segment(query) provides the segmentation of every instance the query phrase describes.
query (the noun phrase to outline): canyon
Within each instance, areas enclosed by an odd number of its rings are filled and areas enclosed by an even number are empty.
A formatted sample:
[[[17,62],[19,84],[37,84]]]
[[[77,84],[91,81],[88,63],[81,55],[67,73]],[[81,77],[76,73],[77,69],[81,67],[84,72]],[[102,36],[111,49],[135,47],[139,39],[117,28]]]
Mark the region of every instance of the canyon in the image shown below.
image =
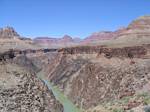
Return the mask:
[[[133,21],[129,26],[117,30],[113,32],[111,31],[107,31],[94,33],[86,38],[81,40],[76,38],[73,38],[67,35],[61,38],[40,37],[33,39],[23,37],[18,34],[12,27],[8,27],[0,29],[0,70],[0,112],[65,112],[63,105],[55,96],[52,90],[50,90],[44,81],[38,78],[37,74],[40,74],[55,86],[78,108],[85,112],[127,112],[131,111],[138,112],[145,112],[145,108],[150,108],[150,16],[142,16]]]

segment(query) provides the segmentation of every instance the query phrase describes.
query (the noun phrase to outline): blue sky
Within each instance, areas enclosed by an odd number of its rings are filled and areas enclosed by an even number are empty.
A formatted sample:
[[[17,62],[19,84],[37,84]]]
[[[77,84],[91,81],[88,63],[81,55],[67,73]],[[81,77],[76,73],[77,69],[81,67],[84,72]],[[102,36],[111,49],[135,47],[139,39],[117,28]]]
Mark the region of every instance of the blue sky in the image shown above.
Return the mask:
[[[74,37],[79,37],[84,38],[94,32],[108,30],[112,30],[112,31],[118,28],[123,26],[127,26],[131,21],[140,16],[150,14],[150,0],[0,0],[0,27],[9,26],[10,26],[14,27],[17,31],[17,32],[23,36],[32,37],[41,36],[60,37],[66,34],[70,35]]]

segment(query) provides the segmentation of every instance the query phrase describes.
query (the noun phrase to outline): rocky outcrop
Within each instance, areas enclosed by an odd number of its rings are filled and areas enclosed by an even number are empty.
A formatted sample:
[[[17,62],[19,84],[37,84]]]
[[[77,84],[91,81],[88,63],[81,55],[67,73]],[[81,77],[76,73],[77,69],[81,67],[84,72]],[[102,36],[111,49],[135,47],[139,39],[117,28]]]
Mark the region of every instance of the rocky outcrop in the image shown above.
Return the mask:
[[[62,106],[57,101],[50,90],[49,90],[43,82],[37,78],[36,74],[27,70],[27,69],[16,64],[10,63],[0,64],[0,73],[1,71],[0,80],[0,111],[3,112],[56,112],[62,112],[63,110]]]
[[[122,36],[126,36],[127,39],[129,36],[136,36],[140,38],[141,37],[147,37],[147,39],[150,35],[150,16],[143,16],[141,17],[140,17],[132,22],[131,21],[131,25],[130,23],[129,25],[124,32],[120,33],[119,38]]]
[[[27,55],[29,54],[33,54],[44,53],[55,52],[59,49],[37,49],[35,50],[31,49],[28,49],[24,50],[14,50],[14,52],[16,55],[21,54]]]
[[[70,91],[69,95],[71,99],[75,102],[80,105],[80,102],[83,101],[84,108],[89,108],[89,106],[97,106],[98,104],[97,102],[101,103],[105,101],[109,101],[108,102],[115,99],[119,99],[127,96],[131,96],[139,92],[142,92],[142,89],[146,83],[147,85],[149,81],[149,72],[150,74],[149,67],[149,61],[145,64],[140,62],[141,66],[137,64],[133,65],[129,65],[131,64],[124,62],[126,61],[120,61],[121,65],[119,64],[115,66],[115,64],[113,65],[114,62],[112,61],[105,65],[99,63],[104,63],[101,61],[102,62],[93,63],[86,64],[80,71],[78,76],[75,78],[74,78],[70,88],[72,88]]]
[[[128,26],[128,30],[132,29],[133,31],[133,29],[136,30],[140,30],[144,32],[144,31],[148,33],[149,33],[150,25],[150,16],[142,16],[140,17],[135,20]]]
[[[18,49],[22,50],[29,49],[40,49],[41,47],[37,45],[34,44],[32,40],[33,39],[23,37],[18,34],[13,27],[7,27],[3,28],[0,28],[0,48],[1,48],[0,52],[4,52],[9,50],[10,49]]]
[[[13,29],[15,28],[9,27],[4,27],[6,28],[1,28],[0,31],[0,39],[10,39],[19,38],[20,37],[18,33]]]
[[[79,47],[63,48],[58,50],[58,52],[60,52],[64,54],[92,54],[96,53],[98,55],[105,54],[103,55],[107,58],[116,57],[124,58],[122,57],[130,58],[134,58],[132,57],[139,58],[146,55],[148,50],[150,49],[150,47],[148,48],[143,47],[145,46],[135,46],[131,47],[115,48],[111,48],[100,46],[81,46]]]
[[[15,57],[15,52],[14,54],[13,50],[8,51],[3,53],[0,53],[0,61],[4,61],[12,59],[11,60]]]
[[[68,48],[65,48],[58,50],[58,56],[47,65],[45,66],[49,66],[45,71],[49,77],[49,80],[55,84],[76,104],[80,107],[82,105],[83,108],[86,109],[96,106],[100,103],[108,102],[112,100],[121,99],[127,96],[132,96],[143,92],[147,92],[150,90],[145,89],[149,83],[150,79],[150,64],[149,66],[150,58],[149,52],[150,50],[150,45],[144,45],[142,46],[127,47],[119,48],[110,48],[102,46],[84,46]]]
[[[31,49],[21,50],[15,50],[11,49],[2,53],[0,53],[0,61],[12,60],[14,57],[19,56],[26,56],[32,54],[36,54],[34,55],[39,54],[44,54],[52,52],[56,52],[58,50],[56,49],[39,49],[35,50]]]
[[[124,44],[133,45],[142,44],[146,44],[150,43],[150,16],[144,16],[140,17],[129,24],[129,25],[124,31],[120,33],[115,41],[116,41],[116,45],[117,43]]]

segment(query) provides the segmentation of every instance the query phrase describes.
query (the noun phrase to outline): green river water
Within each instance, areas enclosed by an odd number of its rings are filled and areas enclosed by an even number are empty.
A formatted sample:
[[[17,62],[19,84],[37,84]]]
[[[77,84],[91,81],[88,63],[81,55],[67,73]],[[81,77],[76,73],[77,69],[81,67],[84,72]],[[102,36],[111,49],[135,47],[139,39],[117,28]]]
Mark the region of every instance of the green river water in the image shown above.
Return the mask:
[[[63,105],[64,111],[65,112],[83,112],[75,106],[64,94],[60,91],[58,87],[54,86],[49,80],[48,82],[48,79],[40,74],[38,74],[38,78],[40,78],[40,80],[41,80],[47,85],[48,89],[52,91],[56,99]]]

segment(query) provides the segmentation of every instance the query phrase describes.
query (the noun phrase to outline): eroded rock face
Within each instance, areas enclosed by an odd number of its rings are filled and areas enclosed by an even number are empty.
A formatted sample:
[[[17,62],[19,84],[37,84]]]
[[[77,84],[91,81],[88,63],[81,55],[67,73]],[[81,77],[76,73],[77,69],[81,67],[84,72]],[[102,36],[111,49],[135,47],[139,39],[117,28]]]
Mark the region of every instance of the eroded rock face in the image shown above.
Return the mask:
[[[48,89],[41,80],[38,79],[34,73],[28,72],[28,70],[15,64],[9,63],[5,63],[7,64],[0,65],[0,73],[1,71],[0,78],[0,111],[3,112],[56,112],[61,112],[63,111],[62,107],[56,100],[51,91],[48,90]]]
[[[35,50],[31,49],[22,50],[18,50],[8,49],[10,50],[0,53],[0,61],[2,61],[11,60],[18,56],[20,56],[21,59],[21,56],[24,57],[28,55],[31,56],[36,56],[43,55],[48,53],[52,53],[52,54],[56,52],[58,50],[56,49],[39,49]],[[22,61],[26,60],[22,58],[22,60],[20,61]]]
[[[21,36],[17,33],[13,27],[6,27],[4,28],[0,28],[0,45],[1,49],[0,52],[4,52],[10,49],[18,49],[22,50],[29,49],[37,49],[41,48],[37,45],[34,45],[32,39],[26,38]]]
[[[102,62],[96,63],[92,63],[88,64],[78,73],[79,75],[75,78],[74,79],[71,85],[71,91],[69,95],[71,99],[75,102],[80,105],[80,102],[83,101],[84,108],[87,108],[98,105],[98,102],[101,103],[108,101],[108,102],[115,99],[119,99],[124,97],[131,96],[139,92],[143,93],[142,89],[146,83],[147,85],[150,80],[150,65],[148,64],[150,60],[146,61],[148,62],[144,61],[144,63],[140,63],[132,65],[124,61],[120,61],[120,66],[115,66],[111,63],[116,63],[112,61],[105,65],[99,63],[101,63]],[[137,64],[142,64],[140,65]]]
[[[81,44],[85,45],[83,44],[87,45],[85,44],[95,43],[103,41],[107,41],[116,40],[114,39],[118,38],[118,36],[126,31],[126,27],[121,27],[123,28],[120,28],[115,31],[106,31],[96,32],[85,38],[81,43]]]
[[[114,39],[117,35],[117,31],[115,32],[103,31],[105,32],[97,32],[92,34],[88,37],[83,40],[82,43],[83,44],[91,43],[94,42],[102,40],[109,40]]]
[[[15,52],[14,54],[13,50],[9,50],[9,51],[2,53],[0,53],[0,61],[12,60],[15,56]]]
[[[149,28],[150,30],[150,16],[143,16],[141,17],[140,17],[132,22],[128,27],[128,29],[134,29],[145,30],[146,31],[147,29],[147,32]]]
[[[3,43],[3,41],[1,42],[1,46],[12,48],[12,46],[16,47],[19,43],[26,50],[20,50],[12,52],[6,52],[0,55],[0,60],[7,62],[0,65],[0,111],[9,112],[20,112],[18,111],[25,112],[62,112],[62,107],[56,100],[53,95],[42,82],[38,79],[34,73],[42,69],[46,74],[50,81],[57,85],[73,102],[79,106],[83,106],[84,110],[98,105],[102,102],[123,98],[127,96],[131,96],[143,92],[150,92],[149,87],[150,89],[150,44],[144,44],[149,41],[143,39],[149,38],[149,18],[148,16],[137,19],[133,22],[126,28],[117,33],[118,36],[115,41],[124,42],[128,47],[118,47],[120,45],[119,43],[117,47],[104,45],[102,46],[82,46],[66,48],[59,49],[57,53],[57,49],[52,49],[53,53],[49,52],[50,49],[35,49],[31,48],[30,44],[25,44],[23,40],[16,43],[16,41]],[[99,39],[99,37],[102,39],[111,38],[111,32],[105,32],[96,34],[91,38]],[[64,43],[73,40],[67,36],[62,39]],[[43,40],[44,44],[48,42],[57,42],[57,40],[49,39],[47,40]],[[140,44],[136,45],[138,40],[140,41],[143,40],[144,45]],[[127,42],[135,43],[135,45],[128,45]],[[5,61],[8,59],[12,59],[13,61],[9,62]],[[13,59],[14,55],[16,56],[21,55]],[[123,41],[119,38],[124,38]],[[31,68],[31,71],[26,68]],[[12,33],[7,35],[13,35]],[[40,38],[38,42],[41,42]],[[28,46],[27,48],[23,46]],[[136,37],[136,41],[134,37]],[[17,48],[21,49],[20,47]]]
[[[150,57],[149,53],[150,49],[149,45],[142,45],[144,46],[139,46],[119,48],[96,47],[84,46],[62,49],[59,50],[60,56],[56,57],[47,67],[47,71],[50,81],[59,86],[62,91],[76,104],[80,107],[82,105],[84,109],[90,108],[106,101],[110,101],[115,99],[119,99],[123,98],[127,96],[132,96],[136,94],[141,93],[144,91],[149,92],[149,90],[144,88],[148,87],[146,86],[150,87],[149,83],[150,81]]]
[[[143,16],[141,17],[140,17],[136,19],[127,26],[127,27],[119,29],[113,32],[107,31],[94,33],[89,36],[82,41],[82,44],[86,44],[85,45],[89,44],[94,45],[92,44],[96,45],[94,44],[101,45],[118,45],[116,44],[123,45],[128,45],[132,46],[137,45],[146,44],[150,43],[150,16]]]
[[[124,58],[122,57],[131,58],[136,57],[136,58],[140,57],[145,56],[150,49],[150,48],[143,45],[144,46],[135,46],[131,47],[115,48],[111,48],[100,46],[83,46],[77,47],[63,48],[58,50],[58,52],[65,54],[95,54],[99,55],[104,54],[104,55],[106,58],[117,57]]]
[[[19,36],[19,34],[11,27],[4,27],[6,28],[1,28],[0,31],[0,39],[9,39],[18,38]]]
[[[117,37],[119,38],[126,37],[127,38],[131,38],[129,37],[133,38],[137,37],[135,38],[139,38],[143,39],[145,37],[149,38],[150,36],[150,16],[143,16],[138,18],[132,22],[131,21],[131,25],[130,23],[129,25],[124,32],[120,33],[121,34]]]

